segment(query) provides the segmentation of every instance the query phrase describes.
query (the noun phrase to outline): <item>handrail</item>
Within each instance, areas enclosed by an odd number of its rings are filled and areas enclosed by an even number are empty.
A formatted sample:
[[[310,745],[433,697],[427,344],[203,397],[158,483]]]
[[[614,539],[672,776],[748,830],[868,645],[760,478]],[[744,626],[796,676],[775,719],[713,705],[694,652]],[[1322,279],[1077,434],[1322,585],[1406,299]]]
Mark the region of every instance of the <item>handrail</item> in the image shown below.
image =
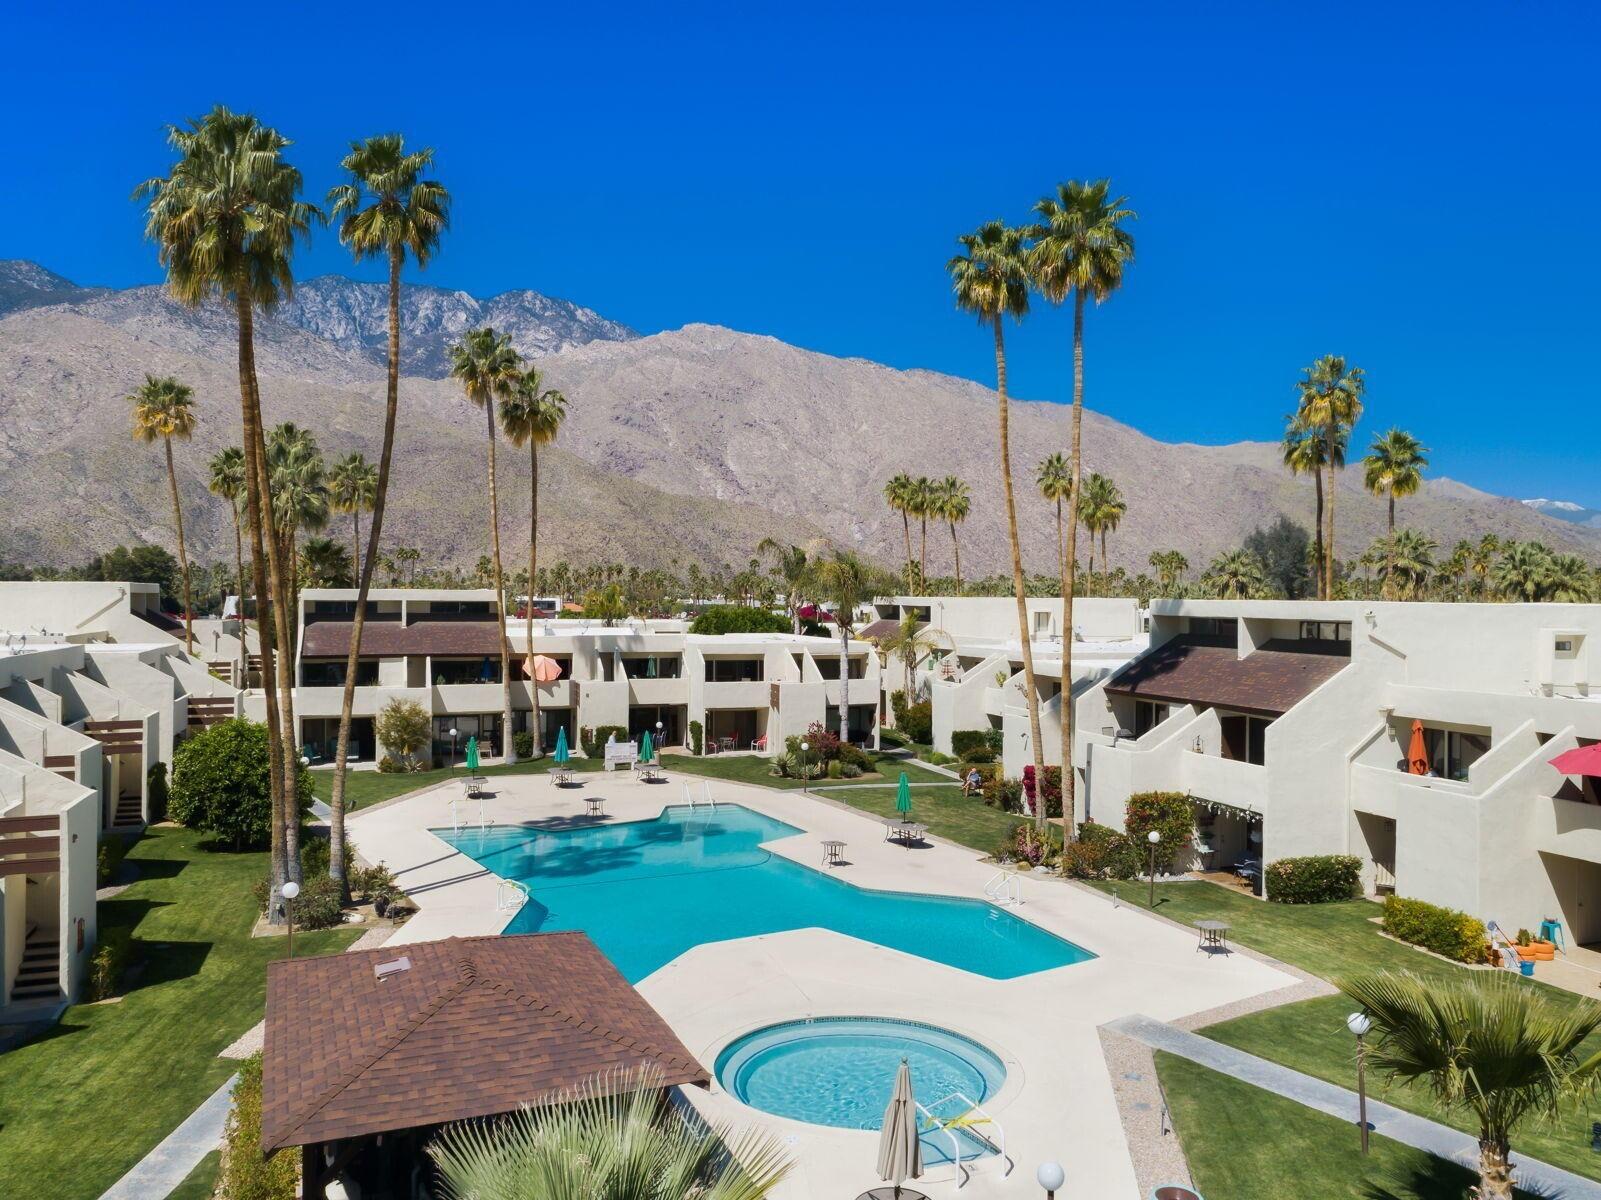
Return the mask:
[[[954,1129],[965,1130],[976,1140],[982,1143],[1005,1161],[1004,1178],[1015,1168],[1015,1162],[1007,1152],[1004,1126],[979,1103],[960,1091],[954,1091],[932,1102],[929,1108],[936,1108],[950,1101],[959,1101],[964,1107],[960,1115],[944,1120],[936,1117],[927,1109],[922,1109],[927,1117],[955,1140]],[[958,1150],[957,1163],[963,1174],[962,1184],[970,1174],[961,1164]],[[983,1125],[994,1131],[993,1136],[984,1130]]]
[[[933,1115],[929,1108],[914,1100],[919,1113],[934,1127],[950,1139],[953,1159],[959,1173],[958,1189],[966,1185],[970,1174],[962,1162],[960,1143],[955,1134],[945,1123]]]
[[[502,878],[497,889],[497,910],[504,910],[522,907],[531,897],[530,889],[519,880]],[[508,891],[512,899],[508,900]]]
[[[1020,892],[1019,876],[1016,872],[1001,868],[984,885],[984,894],[992,902],[1001,906],[1019,905],[1023,903]]]

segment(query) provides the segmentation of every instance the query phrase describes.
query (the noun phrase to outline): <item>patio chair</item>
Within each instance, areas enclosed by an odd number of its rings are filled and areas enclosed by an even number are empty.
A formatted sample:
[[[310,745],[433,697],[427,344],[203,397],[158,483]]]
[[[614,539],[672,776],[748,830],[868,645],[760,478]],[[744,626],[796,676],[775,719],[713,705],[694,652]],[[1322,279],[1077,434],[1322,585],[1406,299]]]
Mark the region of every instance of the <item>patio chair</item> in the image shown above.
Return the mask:
[[[751,742],[751,749],[754,751],[765,751],[767,744],[767,736],[764,734]]]
[[[719,753],[719,745],[716,738],[708,735],[704,740],[704,752],[708,755]]]

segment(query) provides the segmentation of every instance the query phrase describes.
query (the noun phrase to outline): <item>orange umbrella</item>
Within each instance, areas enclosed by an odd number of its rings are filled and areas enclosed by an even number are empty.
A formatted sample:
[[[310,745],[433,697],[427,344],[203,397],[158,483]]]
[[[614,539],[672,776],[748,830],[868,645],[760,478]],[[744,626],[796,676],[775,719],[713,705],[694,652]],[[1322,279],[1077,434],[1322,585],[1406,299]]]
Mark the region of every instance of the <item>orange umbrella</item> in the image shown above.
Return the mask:
[[[1424,728],[1421,720],[1415,719],[1412,724],[1410,743],[1407,756],[1409,773],[1416,775],[1424,775],[1428,773],[1429,763],[1424,735]]]
[[[544,655],[526,657],[523,665],[524,673],[539,683],[547,683],[560,679],[561,667],[556,660]]]

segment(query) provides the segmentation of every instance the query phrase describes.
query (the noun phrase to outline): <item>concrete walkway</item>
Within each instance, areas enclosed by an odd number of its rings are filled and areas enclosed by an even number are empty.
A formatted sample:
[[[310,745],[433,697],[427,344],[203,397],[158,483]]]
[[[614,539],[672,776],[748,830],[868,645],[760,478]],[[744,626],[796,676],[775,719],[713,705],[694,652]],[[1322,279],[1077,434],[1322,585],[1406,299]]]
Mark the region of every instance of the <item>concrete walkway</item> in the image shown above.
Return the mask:
[[[183,1182],[207,1154],[219,1148],[230,1107],[230,1094],[238,1076],[231,1077],[198,1108],[115,1184],[102,1195],[101,1200],[157,1200],[168,1195]]]
[[[1142,1042],[1154,1050],[1163,1050],[1355,1125],[1359,1099],[1357,1093],[1268,1061],[1229,1046],[1145,1016],[1131,1015],[1110,1021],[1103,1027]],[[1370,1125],[1375,1133],[1477,1171],[1478,1147],[1474,1137],[1370,1098],[1366,1107]],[[1543,1195],[1563,1197],[1567,1200],[1601,1200],[1601,1183],[1520,1155],[1514,1155],[1515,1181],[1520,1188]]]

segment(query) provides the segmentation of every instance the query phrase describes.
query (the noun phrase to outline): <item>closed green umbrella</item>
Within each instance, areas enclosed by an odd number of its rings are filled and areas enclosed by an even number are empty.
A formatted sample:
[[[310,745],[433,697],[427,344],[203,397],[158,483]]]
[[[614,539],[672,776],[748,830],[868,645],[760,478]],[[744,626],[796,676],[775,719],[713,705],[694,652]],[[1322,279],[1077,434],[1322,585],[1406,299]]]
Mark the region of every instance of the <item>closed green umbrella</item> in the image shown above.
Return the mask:
[[[466,748],[465,757],[465,764],[469,771],[479,770],[480,762],[478,739],[474,736],[469,738]]]
[[[911,812],[912,802],[909,778],[905,771],[901,771],[899,778],[896,801],[896,810],[903,815],[903,818]]]
[[[654,748],[650,732],[645,730],[641,743],[640,760],[644,763],[650,763],[654,757]]]
[[[565,726],[560,726],[553,755],[554,763],[559,766],[564,765],[569,761],[570,754]]]

